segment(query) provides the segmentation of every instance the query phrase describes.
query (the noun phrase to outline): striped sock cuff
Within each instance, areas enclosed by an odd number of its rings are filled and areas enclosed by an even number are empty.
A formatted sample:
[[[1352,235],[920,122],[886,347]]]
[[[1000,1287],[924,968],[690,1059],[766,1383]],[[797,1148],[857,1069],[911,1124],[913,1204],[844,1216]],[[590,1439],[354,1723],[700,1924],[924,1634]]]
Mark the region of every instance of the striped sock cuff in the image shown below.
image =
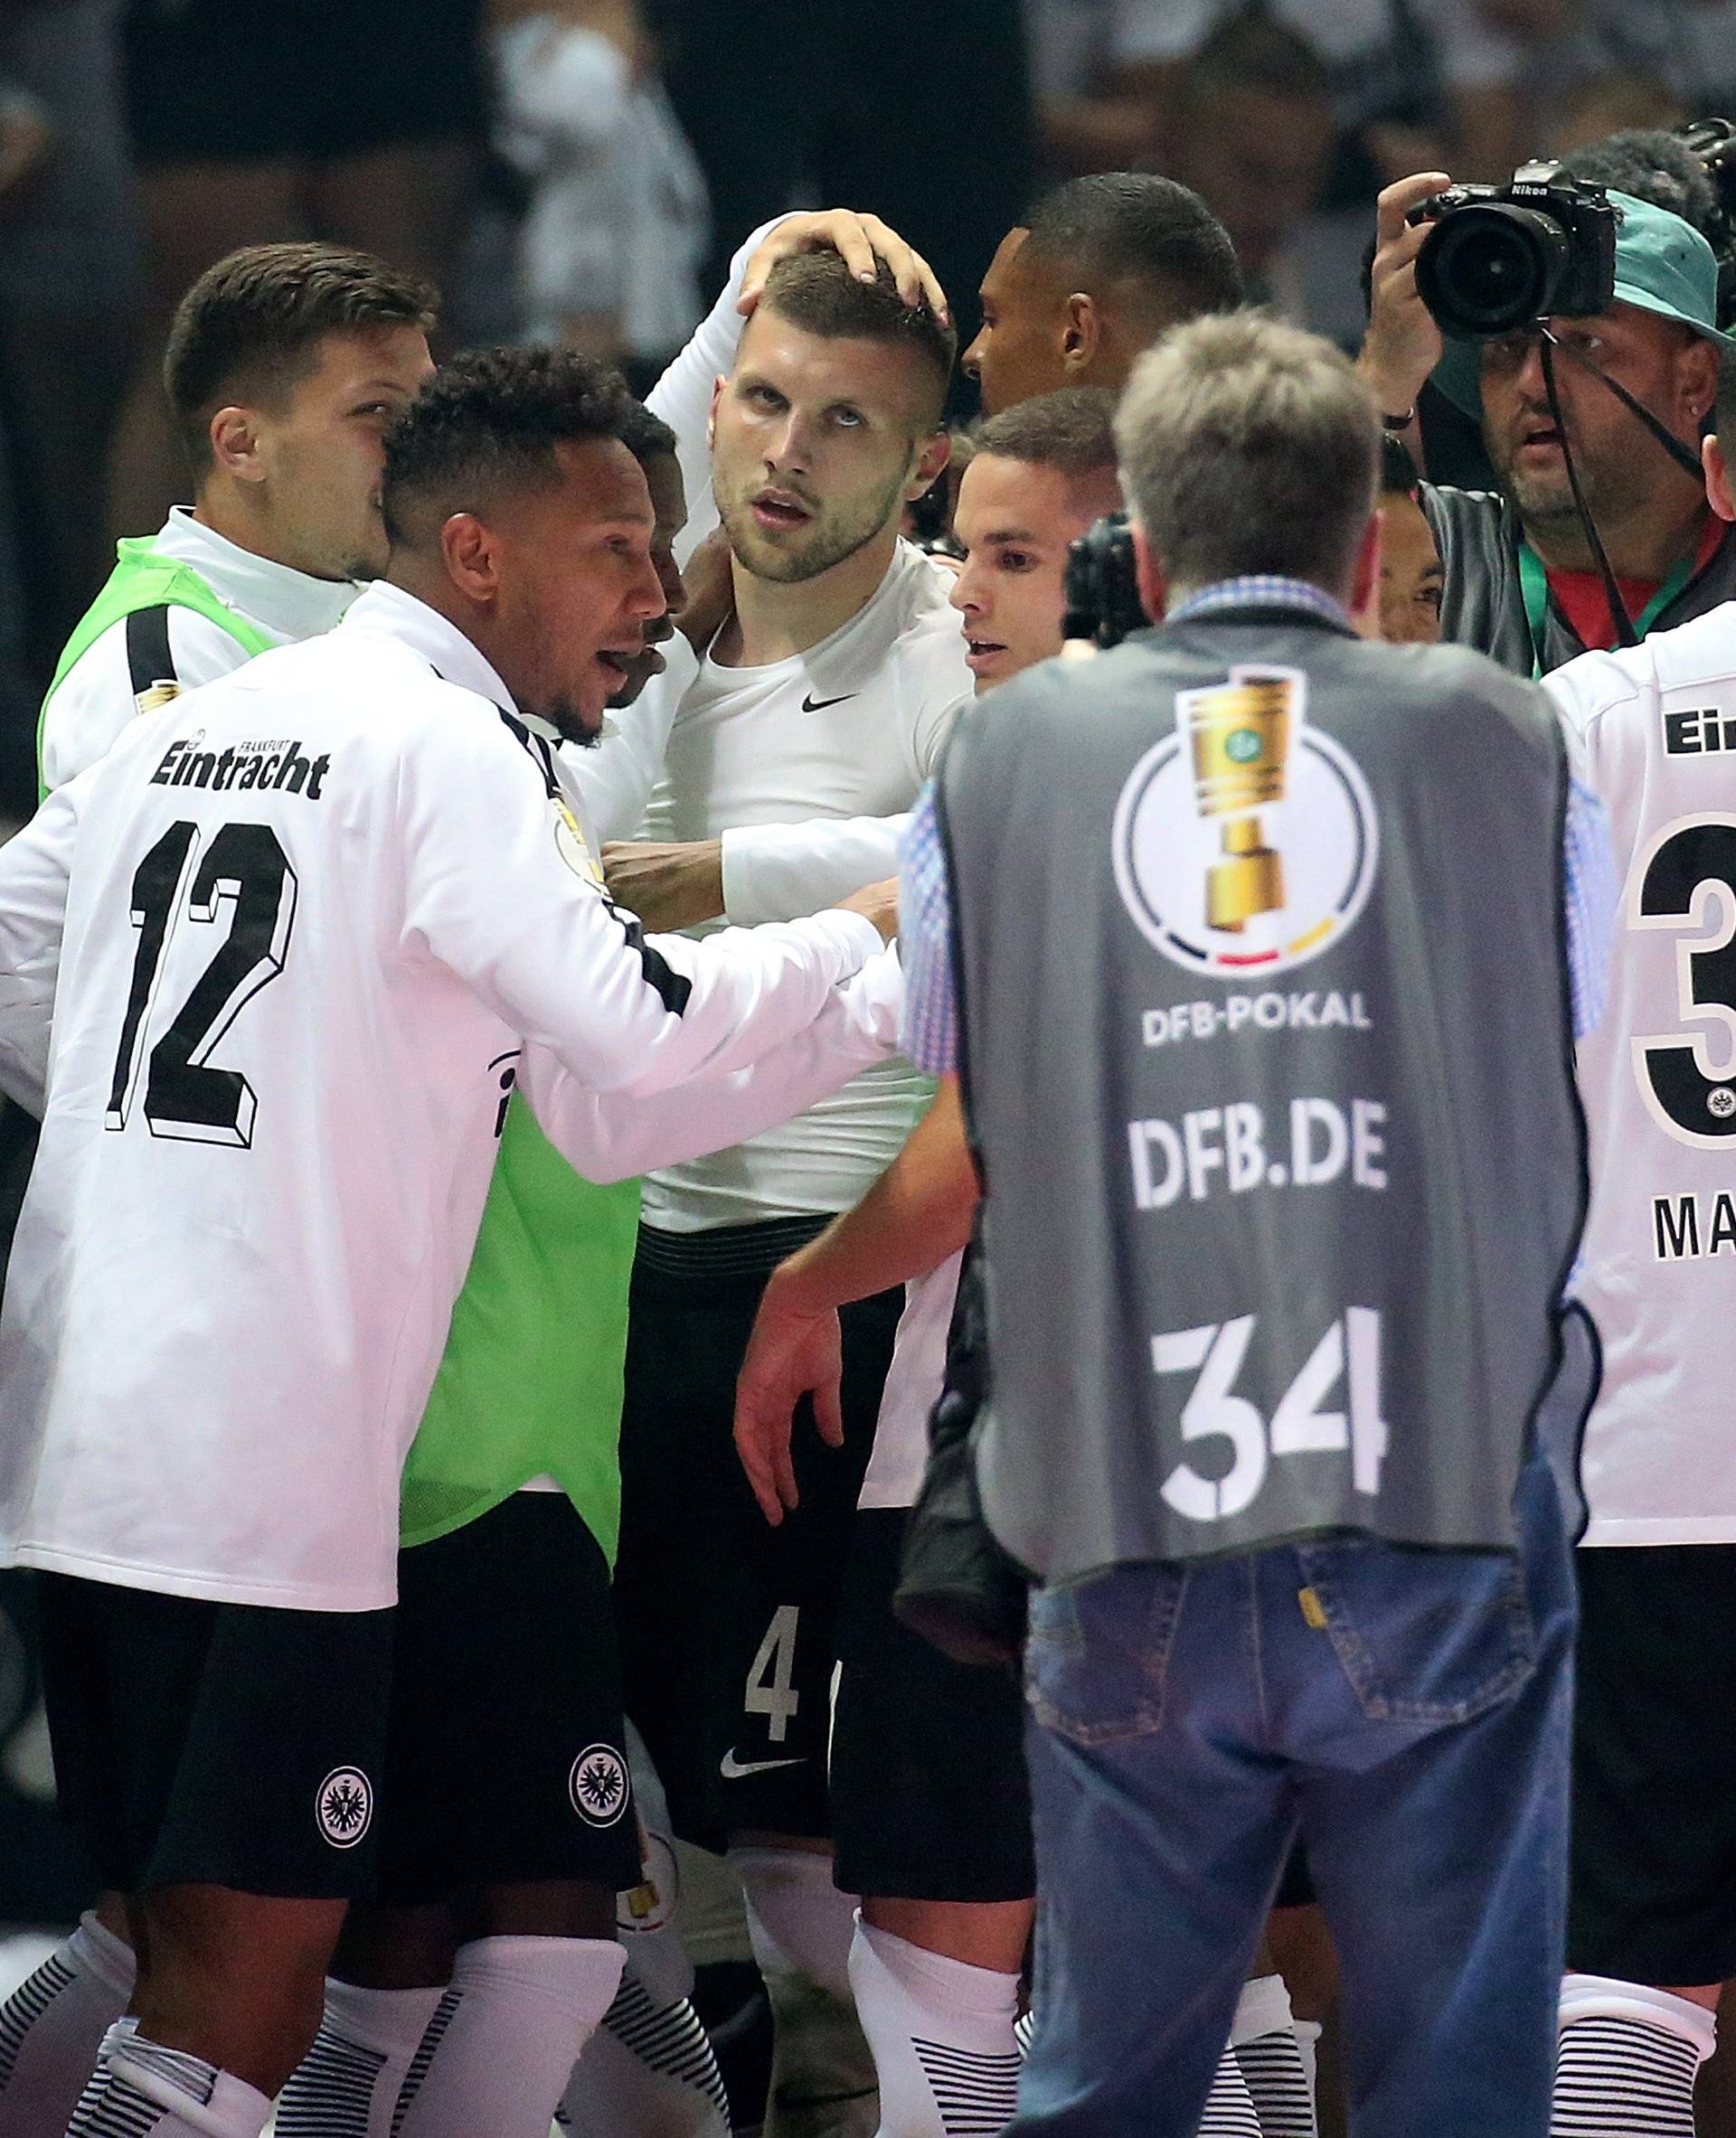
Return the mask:
[[[931,2089],[947,2138],[992,2138],[1013,2119],[1022,2058],[1018,2054],[982,2053],[912,2036],[912,2048]]]
[[[1199,2125],[1199,2138],[1261,2138],[1261,2125],[1250,2091],[1233,2055],[1226,2049],[1215,2071]]]
[[[1611,2013],[1570,2020],[1560,2033],[1551,2138],[1694,2138],[1694,2087],[1701,2055],[1696,2042],[1650,2020]]]
[[[689,1999],[661,2005],[656,2004],[641,1981],[628,1975],[601,2023],[627,2050],[649,2068],[707,2096],[726,2117],[729,2112],[727,2096],[712,2046]]]

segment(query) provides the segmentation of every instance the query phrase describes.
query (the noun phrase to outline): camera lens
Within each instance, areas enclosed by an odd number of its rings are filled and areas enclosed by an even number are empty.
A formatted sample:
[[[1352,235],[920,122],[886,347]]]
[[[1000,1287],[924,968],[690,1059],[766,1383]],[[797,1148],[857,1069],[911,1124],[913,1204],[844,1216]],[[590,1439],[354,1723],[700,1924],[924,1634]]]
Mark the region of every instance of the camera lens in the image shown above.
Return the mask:
[[[1569,236],[1561,224],[1547,213],[1503,202],[1484,202],[1461,208],[1445,216],[1429,231],[1417,260],[1418,288],[1426,306],[1445,334],[1465,339],[1491,339],[1519,331],[1550,313],[1552,298],[1571,259]]]

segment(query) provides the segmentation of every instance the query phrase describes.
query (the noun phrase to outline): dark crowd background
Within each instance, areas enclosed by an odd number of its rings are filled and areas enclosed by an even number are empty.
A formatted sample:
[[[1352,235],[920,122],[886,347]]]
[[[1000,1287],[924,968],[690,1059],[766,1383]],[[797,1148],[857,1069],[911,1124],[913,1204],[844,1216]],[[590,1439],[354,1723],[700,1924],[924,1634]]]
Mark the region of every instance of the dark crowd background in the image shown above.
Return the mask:
[[[1613,129],[1736,113],[1736,0],[0,0],[0,813],[18,820],[34,803],[34,713],[66,634],[106,574],[116,536],[152,532],[183,490],[156,385],[162,338],[173,303],[201,269],[238,244],[306,234],[362,245],[434,277],[447,293],[443,344],[552,338],[614,353],[644,388],[708,306],[747,231],[788,206],[839,204],[878,212],[929,255],[971,337],[977,285],[1017,209],[1051,180],[1097,168],[1156,168],[1195,187],[1229,227],[1258,298],[1352,346],[1361,335],[1363,270],[1379,186],[1418,169],[1494,180],[1530,155],[1567,152]],[[0,1585],[0,1923],[60,1920],[85,1888],[52,1811],[45,1731],[14,1587]]]

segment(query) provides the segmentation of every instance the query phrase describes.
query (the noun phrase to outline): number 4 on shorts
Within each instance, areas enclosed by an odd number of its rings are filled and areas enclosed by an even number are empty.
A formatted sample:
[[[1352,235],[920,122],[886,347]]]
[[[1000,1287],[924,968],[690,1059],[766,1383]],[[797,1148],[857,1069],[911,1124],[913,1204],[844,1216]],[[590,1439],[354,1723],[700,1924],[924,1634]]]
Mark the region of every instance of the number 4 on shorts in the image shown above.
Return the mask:
[[[797,1711],[800,1697],[793,1689],[799,1606],[783,1605],[776,1609],[749,1671],[743,1700],[744,1712],[768,1716],[769,1742],[785,1743],[788,1724]]]

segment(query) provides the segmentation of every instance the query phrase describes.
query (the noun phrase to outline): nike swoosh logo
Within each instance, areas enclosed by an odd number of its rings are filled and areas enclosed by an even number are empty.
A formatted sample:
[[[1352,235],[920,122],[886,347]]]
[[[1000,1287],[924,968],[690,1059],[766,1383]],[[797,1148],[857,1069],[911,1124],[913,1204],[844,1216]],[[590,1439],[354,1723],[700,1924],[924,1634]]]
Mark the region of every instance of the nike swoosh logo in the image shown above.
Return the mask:
[[[852,692],[823,700],[816,700],[810,695],[805,695],[802,708],[805,712],[812,713],[847,701],[860,693]]]
[[[733,1780],[804,1762],[806,1756],[773,1760],[744,1763],[738,1761],[732,1748],[721,1761],[720,1772],[724,1779]]]

